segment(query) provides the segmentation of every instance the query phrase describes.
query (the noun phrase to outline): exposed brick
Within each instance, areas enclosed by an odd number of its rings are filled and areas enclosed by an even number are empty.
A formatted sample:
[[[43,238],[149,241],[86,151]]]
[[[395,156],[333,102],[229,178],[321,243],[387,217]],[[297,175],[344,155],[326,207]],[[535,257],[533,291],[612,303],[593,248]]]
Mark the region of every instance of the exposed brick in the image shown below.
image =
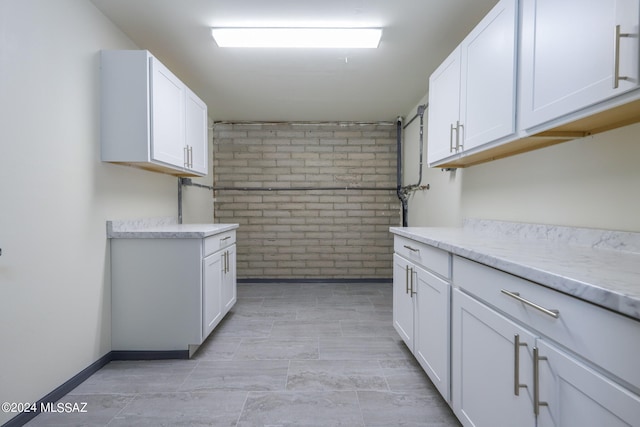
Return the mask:
[[[215,191],[214,222],[239,222],[237,254],[238,278],[390,278],[392,274],[393,239],[388,231],[389,226],[400,224],[400,207],[394,190],[373,192],[357,190],[319,191],[276,191],[248,192],[234,191]],[[365,124],[353,123],[226,123],[214,125],[214,185],[230,187],[309,187],[360,186],[395,189],[396,131],[394,123]]]

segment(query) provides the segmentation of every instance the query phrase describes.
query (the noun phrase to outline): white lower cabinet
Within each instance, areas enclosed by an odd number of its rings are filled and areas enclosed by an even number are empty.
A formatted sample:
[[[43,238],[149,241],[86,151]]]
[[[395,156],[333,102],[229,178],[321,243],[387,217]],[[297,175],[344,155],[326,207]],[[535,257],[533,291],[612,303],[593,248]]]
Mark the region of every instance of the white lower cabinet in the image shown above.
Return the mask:
[[[235,231],[229,231],[204,238],[111,238],[112,324],[112,350],[118,352],[181,352],[190,356],[214,329],[236,302]]]
[[[394,327],[436,387],[445,398],[449,401],[450,363],[449,321],[450,317],[450,283],[435,272],[442,272],[448,275],[449,269],[449,256],[446,252],[418,243],[396,237],[394,258],[393,303],[393,323]]]
[[[452,268],[455,287],[452,300],[452,408],[463,425],[477,427],[512,426],[565,427],[640,426],[640,383],[638,379],[637,351],[640,344],[640,322],[630,319],[492,268],[455,256]]]
[[[393,283],[393,323],[394,327],[409,349],[414,352],[414,316],[415,306],[413,297],[411,291],[412,269],[414,265],[396,254],[394,254]]]
[[[455,288],[453,294],[452,345],[452,368],[453,410],[463,425],[480,427],[505,426],[532,427],[537,424],[533,408],[533,360],[532,351],[535,344],[535,336],[525,329],[517,325],[481,303]]]
[[[542,340],[537,340],[536,349],[538,354],[537,369],[539,377],[538,400],[538,427],[575,427],[596,426],[619,427],[640,425],[640,397],[582,363],[557,347]]]
[[[236,272],[235,268],[236,260],[236,244],[231,245],[206,257],[203,261],[203,326],[204,336],[208,336],[217,325],[225,314],[232,308],[236,301]]]
[[[203,318],[203,335],[208,336],[219,322],[222,317],[222,289],[224,265],[223,252],[217,252],[206,257],[203,261],[203,286],[202,291],[203,297],[202,302]]]
[[[450,283],[419,267],[415,267],[415,281],[416,293],[414,297],[416,303],[414,318],[416,326],[414,332],[414,355],[419,363],[441,394],[448,400],[450,391],[450,345],[449,341],[450,335],[449,328],[450,308]]]
[[[225,249],[223,253],[222,280],[221,291],[222,302],[221,306],[223,311],[226,313],[235,305],[237,298],[237,288],[236,284],[237,280],[236,273],[236,245],[234,244]]]

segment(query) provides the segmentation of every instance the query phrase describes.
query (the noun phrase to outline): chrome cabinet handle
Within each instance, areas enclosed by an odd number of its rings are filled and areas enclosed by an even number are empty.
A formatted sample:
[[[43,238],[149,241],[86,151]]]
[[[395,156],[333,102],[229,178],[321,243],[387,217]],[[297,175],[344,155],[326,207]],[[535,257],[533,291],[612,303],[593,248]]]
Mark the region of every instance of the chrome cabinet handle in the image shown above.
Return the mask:
[[[405,276],[405,280],[406,286],[405,293],[408,294],[409,292],[409,268],[408,264],[405,268],[406,275]]]
[[[183,159],[184,157],[183,166],[186,168],[190,167],[189,166],[189,159],[188,146],[184,146],[183,149]]]
[[[539,408],[542,406],[549,406],[548,402],[540,401],[540,397],[539,395],[540,391],[539,376],[539,361],[543,360],[547,360],[547,357],[539,356],[539,350],[536,346],[533,349],[533,357],[534,361],[533,365],[534,387],[534,413],[537,417],[539,414]]]
[[[459,150],[463,149],[464,143],[464,125],[462,124],[458,121],[457,124],[458,124],[458,128],[456,142],[456,152]],[[462,129],[462,137],[461,139],[460,135]],[[462,140],[462,143],[459,142]]]
[[[613,84],[613,88],[616,89],[619,87],[619,80],[629,80],[629,77],[619,75],[620,61],[620,38],[625,37],[632,37],[633,35],[629,33],[621,33],[621,26],[616,24],[614,31],[614,66],[613,77],[614,79]]]
[[[417,273],[413,268],[408,265],[404,268],[406,273],[405,278],[406,286],[405,293],[411,296],[415,294],[413,285],[414,283],[414,278],[413,280],[414,273]]]
[[[412,267],[411,270],[411,292],[410,294],[412,298],[417,292],[414,291],[414,273],[417,277],[417,271],[415,271]]]
[[[417,249],[407,245],[404,245],[404,249],[405,248],[413,252],[419,252],[419,249]]]
[[[520,358],[519,354],[521,346],[528,346],[528,343],[521,343],[519,334],[515,334],[514,337],[514,395],[519,396],[520,388],[525,388],[529,387],[525,384],[520,384],[519,372],[520,370]]]
[[[226,273],[229,273],[230,270],[229,265],[229,261],[230,255],[228,251],[226,251]]]
[[[554,309],[548,309],[530,301],[520,296],[519,292],[512,292],[504,289],[500,289],[502,293],[523,303],[539,311],[556,319],[559,318],[559,311]]]
[[[226,252],[224,253],[222,253],[222,273],[226,273]]]
[[[221,241],[225,241],[231,238],[231,236],[229,236],[222,238]]]
[[[455,130],[457,134],[457,129],[452,123],[450,126],[450,152],[451,154],[454,150],[453,138],[453,134],[454,130]]]

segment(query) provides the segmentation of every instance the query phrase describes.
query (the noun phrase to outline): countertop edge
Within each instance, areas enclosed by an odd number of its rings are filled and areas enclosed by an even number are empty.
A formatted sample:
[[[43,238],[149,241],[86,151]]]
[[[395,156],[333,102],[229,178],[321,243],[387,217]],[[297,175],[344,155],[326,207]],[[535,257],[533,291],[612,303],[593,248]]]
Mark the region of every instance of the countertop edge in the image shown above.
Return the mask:
[[[173,238],[196,239],[200,239],[212,236],[233,230],[239,228],[239,224],[185,224],[184,227],[177,225],[169,225],[165,227],[154,227],[115,231],[107,225],[107,237],[113,239],[124,239],[128,238],[143,239]],[[199,231],[197,227],[203,228]]]
[[[411,239],[448,252],[513,275],[582,300],[640,321],[640,299],[630,295],[560,274],[547,270],[543,270],[529,265],[493,255],[489,253],[462,247],[447,241],[406,230],[401,227],[391,227],[390,232],[396,235]],[[449,228],[441,228],[453,232],[463,233],[463,229]],[[526,245],[526,241],[520,244]]]

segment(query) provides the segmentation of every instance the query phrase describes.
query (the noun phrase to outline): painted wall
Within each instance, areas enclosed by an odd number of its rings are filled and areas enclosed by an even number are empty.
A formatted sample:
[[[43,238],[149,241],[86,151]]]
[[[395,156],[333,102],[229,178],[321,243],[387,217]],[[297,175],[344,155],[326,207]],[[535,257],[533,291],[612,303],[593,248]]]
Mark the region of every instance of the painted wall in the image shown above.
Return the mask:
[[[637,195],[640,182],[640,124],[634,124],[600,134],[451,172],[443,172],[439,169],[427,169],[425,182],[430,183],[431,189],[414,195],[410,202],[409,226],[460,226],[463,218],[480,218],[511,221],[562,225],[630,231],[640,231],[640,199]],[[417,120],[407,130],[405,137],[404,159],[409,161],[404,171],[404,177],[417,176],[416,167],[411,162],[417,155]],[[405,115],[408,119],[415,114],[415,109]],[[426,96],[421,103],[427,102]]]
[[[28,402],[39,399],[110,351],[110,302],[109,253],[105,230],[105,220],[177,215],[177,179],[171,176],[99,162],[99,49],[137,48],[87,0],[0,0],[0,249],[0,401]],[[191,194],[190,205],[211,201],[210,194]],[[0,413],[0,425],[16,415]]]
[[[429,168],[427,163],[428,131],[428,110],[425,110],[423,121],[423,174],[421,185],[429,185],[429,189],[413,191],[409,196],[408,203],[409,208],[408,219],[408,226],[427,226],[452,227],[461,225],[461,186],[463,170],[452,172],[442,172],[440,168]],[[429,103],[426,95],[415,107],[404,115],[406,127],[403,134],[403,185],[412,185],[419,182],[420,136],[420,117],[408,123],[417,113],[417,107]]]

